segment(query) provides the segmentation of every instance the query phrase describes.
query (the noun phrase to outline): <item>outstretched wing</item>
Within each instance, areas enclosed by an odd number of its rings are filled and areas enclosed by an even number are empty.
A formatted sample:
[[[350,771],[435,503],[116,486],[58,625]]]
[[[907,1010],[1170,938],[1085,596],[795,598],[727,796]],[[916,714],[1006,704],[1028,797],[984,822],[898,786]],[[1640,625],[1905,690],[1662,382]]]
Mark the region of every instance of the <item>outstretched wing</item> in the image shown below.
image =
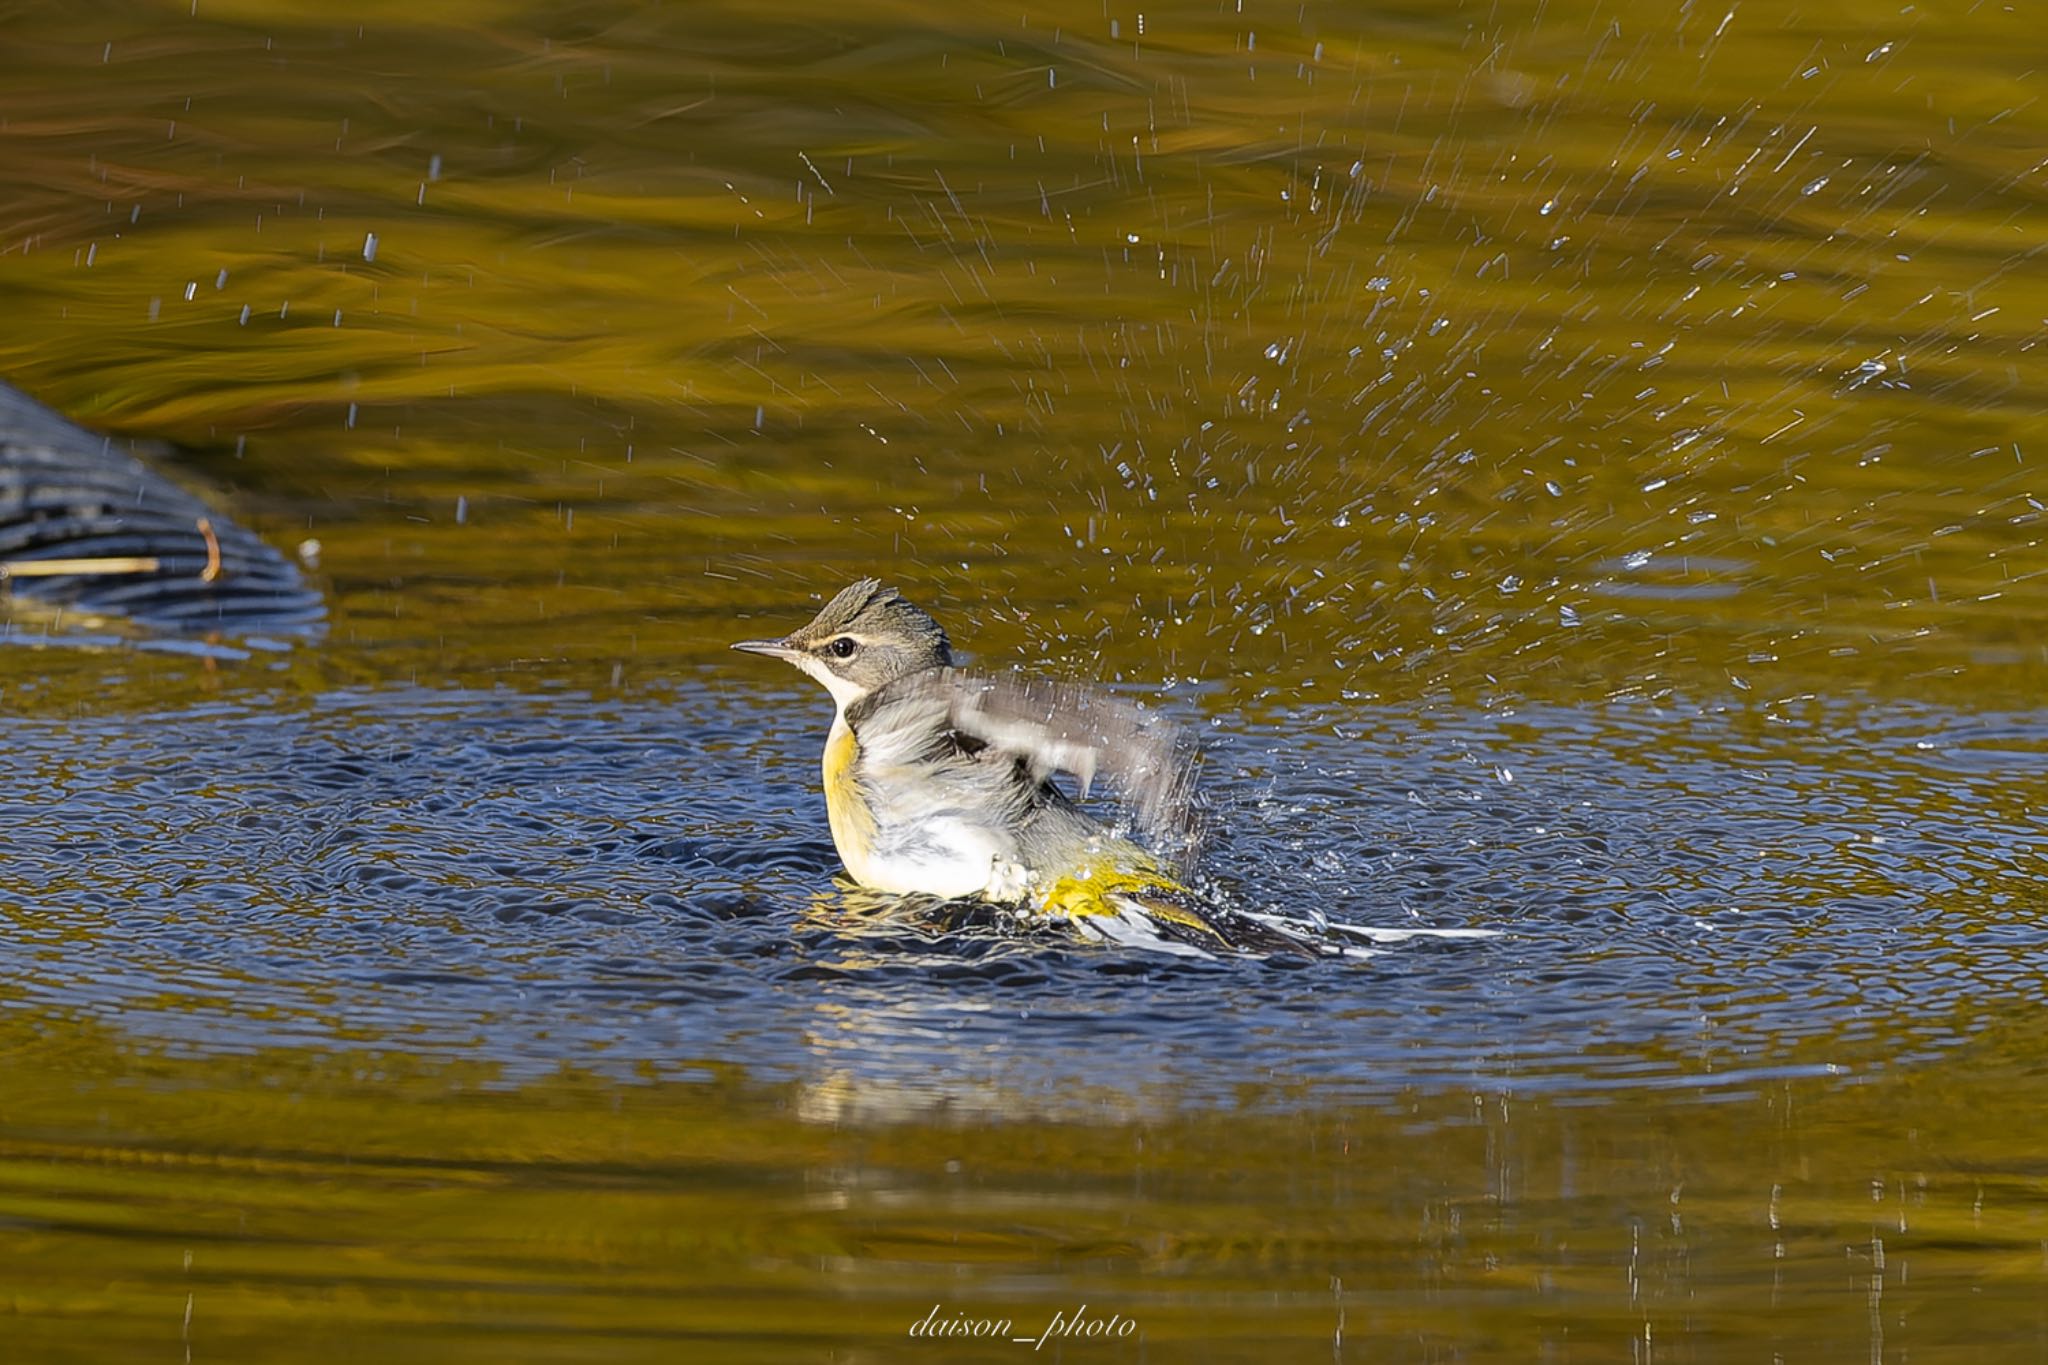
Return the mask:
[[[1191,851],[1199,829],[1195,805],[1199,750],[1187,732],[1158,713],[1085,685],[1014,675],[982,675],[949,668],[918,673],[891,683],[875,700],[885,707],[919,711],[935,719],[942,708],[945,725],[972,749],[993,751],[993,757],[1019,762],[1036,782],[1046,782],[1055,772],[1071,773],[1083,798],[1101,780],[1129,813],[1135,831],[1177,856]]]
[[[95,611],[121,613],[159,629],[305,630],[325,617],[322,600],[276,550],[114,446],[109,439],[84,430],[0,382],[0,591]]]

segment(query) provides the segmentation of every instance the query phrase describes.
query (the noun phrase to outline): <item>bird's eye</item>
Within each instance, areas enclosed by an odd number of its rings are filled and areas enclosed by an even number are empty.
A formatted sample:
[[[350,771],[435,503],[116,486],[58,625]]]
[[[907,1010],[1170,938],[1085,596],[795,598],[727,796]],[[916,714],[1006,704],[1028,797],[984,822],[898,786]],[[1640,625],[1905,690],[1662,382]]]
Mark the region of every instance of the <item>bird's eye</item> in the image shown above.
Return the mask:
[[[839,658],[843,659],[851,656],[856,652],[857,646],[856,641],[849,637],[839,637],[831,642],[830,647],[832,653]]]

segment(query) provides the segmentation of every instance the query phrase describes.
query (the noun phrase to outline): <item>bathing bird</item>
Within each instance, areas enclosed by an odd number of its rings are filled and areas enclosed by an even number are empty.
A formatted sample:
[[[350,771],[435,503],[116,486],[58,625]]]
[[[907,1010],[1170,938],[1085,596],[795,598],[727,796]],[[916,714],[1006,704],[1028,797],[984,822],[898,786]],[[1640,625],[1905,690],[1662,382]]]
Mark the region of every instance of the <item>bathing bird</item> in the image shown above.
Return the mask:
[[[994,902],[1028,919],[1067,922],[1086,937],[1187,952],[1306,950],[1305,943],[1259,920],[1212,903],[1186,886],[1181,868],[1195,853],[1201,828],[1196,801],[1197,748],[1182,729],[1157,712],[1086,686],[1013,674],[980,674],[957,667],[947,633],[931,615],[873,577],[839,591],[812,620],[781,638],[739,641],[732,648],[789,662],[828,690],[836,709],[823,749],[822,774],[829,829],[845,871],[854,882],[877,891]],[[1101,784],[1116,797],[1116,818],[1105,819],[1081,803]]]

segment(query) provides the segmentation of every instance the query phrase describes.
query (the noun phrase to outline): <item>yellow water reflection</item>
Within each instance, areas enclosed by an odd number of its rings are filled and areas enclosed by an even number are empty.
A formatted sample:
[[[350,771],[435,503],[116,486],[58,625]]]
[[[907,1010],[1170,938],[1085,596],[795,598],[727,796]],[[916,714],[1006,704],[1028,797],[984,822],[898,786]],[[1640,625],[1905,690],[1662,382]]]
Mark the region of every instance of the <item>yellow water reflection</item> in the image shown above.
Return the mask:
[[[435,1359],[478,1349],[524,1359],[806,1359],[907,1353],[906,1329],[932,1306],[1031,1325],[1084,1302],[1141,1325],[1103,1358],[1440,1355],[1503,1361],[1548,1353],[1624,1359],[1643,1342],[1684,1356],[2021,1355],[2039,1325],[2048,1188],[2005,1139],[2039,1121],[2023,1057],[1995,1040],[1911,1081],[1774,1083],[1705,1103],[1639,1091],[1584,1102],[1416,1092],[1380,1107],[1288,1112],[1285,1096],[1247,1097],[1246,1111],[1054,1122],[1004,1108],[849,1125],[817,1117],[810,1095],[713,1066],[689,1083],[626,1085],[573,1074],[507,1089],[486,1068],[410,1063],[389,1053],[269,1052],[203,1062],[152,1053],[68,1021],[61,1052],[19,1014],[10,1016],[9,1120],[0,1158],[12,1344],[22,1359],[67,1360],[190,1349],[194,1360],[285,1354],[294,1359]]]
[[[2041,560],[2026,449],[2027,395],[2042,389],[2040,272],[2027,269],[2040,126],[2010,12],[1897,17],[1891,31],[1810,13],[1796,26],[1702,12],[1628,22],[1593,5],[1488,13],[1149,11],[1142,18],[1082,7],[825,9],[480,9],[462,24],[393,12],[343,25],[288,5],[21,17],[8,73],[10,328],[0,369],[73,412],[209,446],[207,469],[263,491],[279,535],[319,532],[353,638],[405,644],[473,677],[545,622],[572,671],[707,656],[677,614],[786,606],[788,590],[881,566],[986,619],[998,647],[1049,643],[1004,623],[1055,564],[1136,677],[1171,673],[1398,695],[1512,675],[1520,688],[1870,685],[2038,693]],[[472,650],[423,625],[454,594],[490,645]],[[1721,595],[1673,593],[1688,564]]]

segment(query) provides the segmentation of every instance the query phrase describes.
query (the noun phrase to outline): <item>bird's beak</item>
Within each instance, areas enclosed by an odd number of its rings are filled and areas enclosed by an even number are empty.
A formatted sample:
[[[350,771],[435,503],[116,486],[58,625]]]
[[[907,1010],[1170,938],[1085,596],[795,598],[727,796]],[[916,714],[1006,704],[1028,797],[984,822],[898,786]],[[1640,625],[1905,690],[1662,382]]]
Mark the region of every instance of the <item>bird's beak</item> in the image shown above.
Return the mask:
[[[735,650],[757,654],[793,662],[800,657],[800,652],[782,641],[774,640],[749,640],[732,643],[731,648]]]

